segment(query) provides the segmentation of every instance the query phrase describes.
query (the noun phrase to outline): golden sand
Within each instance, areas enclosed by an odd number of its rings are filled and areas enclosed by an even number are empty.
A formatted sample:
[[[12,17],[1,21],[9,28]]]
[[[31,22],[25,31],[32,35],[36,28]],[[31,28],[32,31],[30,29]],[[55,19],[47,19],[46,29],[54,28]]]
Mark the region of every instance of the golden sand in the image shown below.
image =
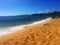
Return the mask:
[[[60,45],[60,18],[56,18],[58,19],[54,19],[50,21],[47,23],[41,25],[41,24],[34,25],[29,27],[27,27],[24,29],[20,31],[15,32],[9,35],[1,37],[0,40],[0,45]]]

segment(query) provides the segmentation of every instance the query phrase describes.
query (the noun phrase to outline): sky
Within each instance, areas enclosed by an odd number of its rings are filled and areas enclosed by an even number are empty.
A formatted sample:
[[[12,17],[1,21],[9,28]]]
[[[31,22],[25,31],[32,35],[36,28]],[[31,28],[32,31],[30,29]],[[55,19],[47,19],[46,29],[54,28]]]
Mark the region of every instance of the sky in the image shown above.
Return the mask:
[[[52,11],[56,10],[57,12],[59,10],[60,12],[60,0],[0,0],[0,16],[8,16],[19,15],[26,14],[39,13]]]

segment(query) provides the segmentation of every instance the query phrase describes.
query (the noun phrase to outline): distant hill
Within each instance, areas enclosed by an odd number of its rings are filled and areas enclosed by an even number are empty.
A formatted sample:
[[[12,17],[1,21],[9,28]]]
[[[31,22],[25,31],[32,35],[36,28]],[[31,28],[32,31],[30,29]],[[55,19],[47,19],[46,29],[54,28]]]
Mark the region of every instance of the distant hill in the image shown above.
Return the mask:
[[[53,18],[57,18],[60,17],[60,11],[53,11],[55,12],[43,13],[33,14],[31,15],[42,16],[49,16]]]
[[[51,12],[47,13],[39,13],[28,15],[30,14],[26,15],[22,15],[12,16],[0,16],[0,20],[8,20],[21,19],[30,19],[38,17],[42,17],[45,18],[50,17],[55,18],[60,17],[60,12],[58,11],[57,11],[50,13]]]
[[[56,18],[60,17],[60,12],[53,12],[52,14],[51,12],[52,18]]]

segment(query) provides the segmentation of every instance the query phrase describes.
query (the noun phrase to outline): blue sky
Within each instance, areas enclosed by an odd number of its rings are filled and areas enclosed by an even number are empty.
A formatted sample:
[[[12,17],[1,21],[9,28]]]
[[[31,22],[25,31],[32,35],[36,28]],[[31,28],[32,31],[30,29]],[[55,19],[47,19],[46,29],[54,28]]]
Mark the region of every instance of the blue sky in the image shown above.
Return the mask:
[[[37,13],[40,12],[46,12],[56,10],[60,10],[60,0],[0,0],[0,16],[9,16],[12,15],[10,16],[14,15],[25,14]]]

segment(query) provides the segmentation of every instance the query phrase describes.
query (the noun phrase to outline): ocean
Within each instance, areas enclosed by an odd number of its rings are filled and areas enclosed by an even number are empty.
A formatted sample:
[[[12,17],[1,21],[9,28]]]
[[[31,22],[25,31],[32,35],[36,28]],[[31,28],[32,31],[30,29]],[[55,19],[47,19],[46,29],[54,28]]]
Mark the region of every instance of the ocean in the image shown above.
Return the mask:
[[[36,15],[23,15],[19,16],[0,16],[0,36],[5,36],[3,35],[9,34],[13,32],[17,31],[24,28],[24,27],[37,24],[40,23],[42,23],[51,19],[52,19],[51,16],[44,15],[46,16],[40,15],[42,16]]]
[[[29,24],[37,21],[43,20],[51,16],[45,16],[41,15],[43,16],[33,15],[22,15],[20,16],[0,16],[0,28],[8,27],[12,26],[23,25]]]

